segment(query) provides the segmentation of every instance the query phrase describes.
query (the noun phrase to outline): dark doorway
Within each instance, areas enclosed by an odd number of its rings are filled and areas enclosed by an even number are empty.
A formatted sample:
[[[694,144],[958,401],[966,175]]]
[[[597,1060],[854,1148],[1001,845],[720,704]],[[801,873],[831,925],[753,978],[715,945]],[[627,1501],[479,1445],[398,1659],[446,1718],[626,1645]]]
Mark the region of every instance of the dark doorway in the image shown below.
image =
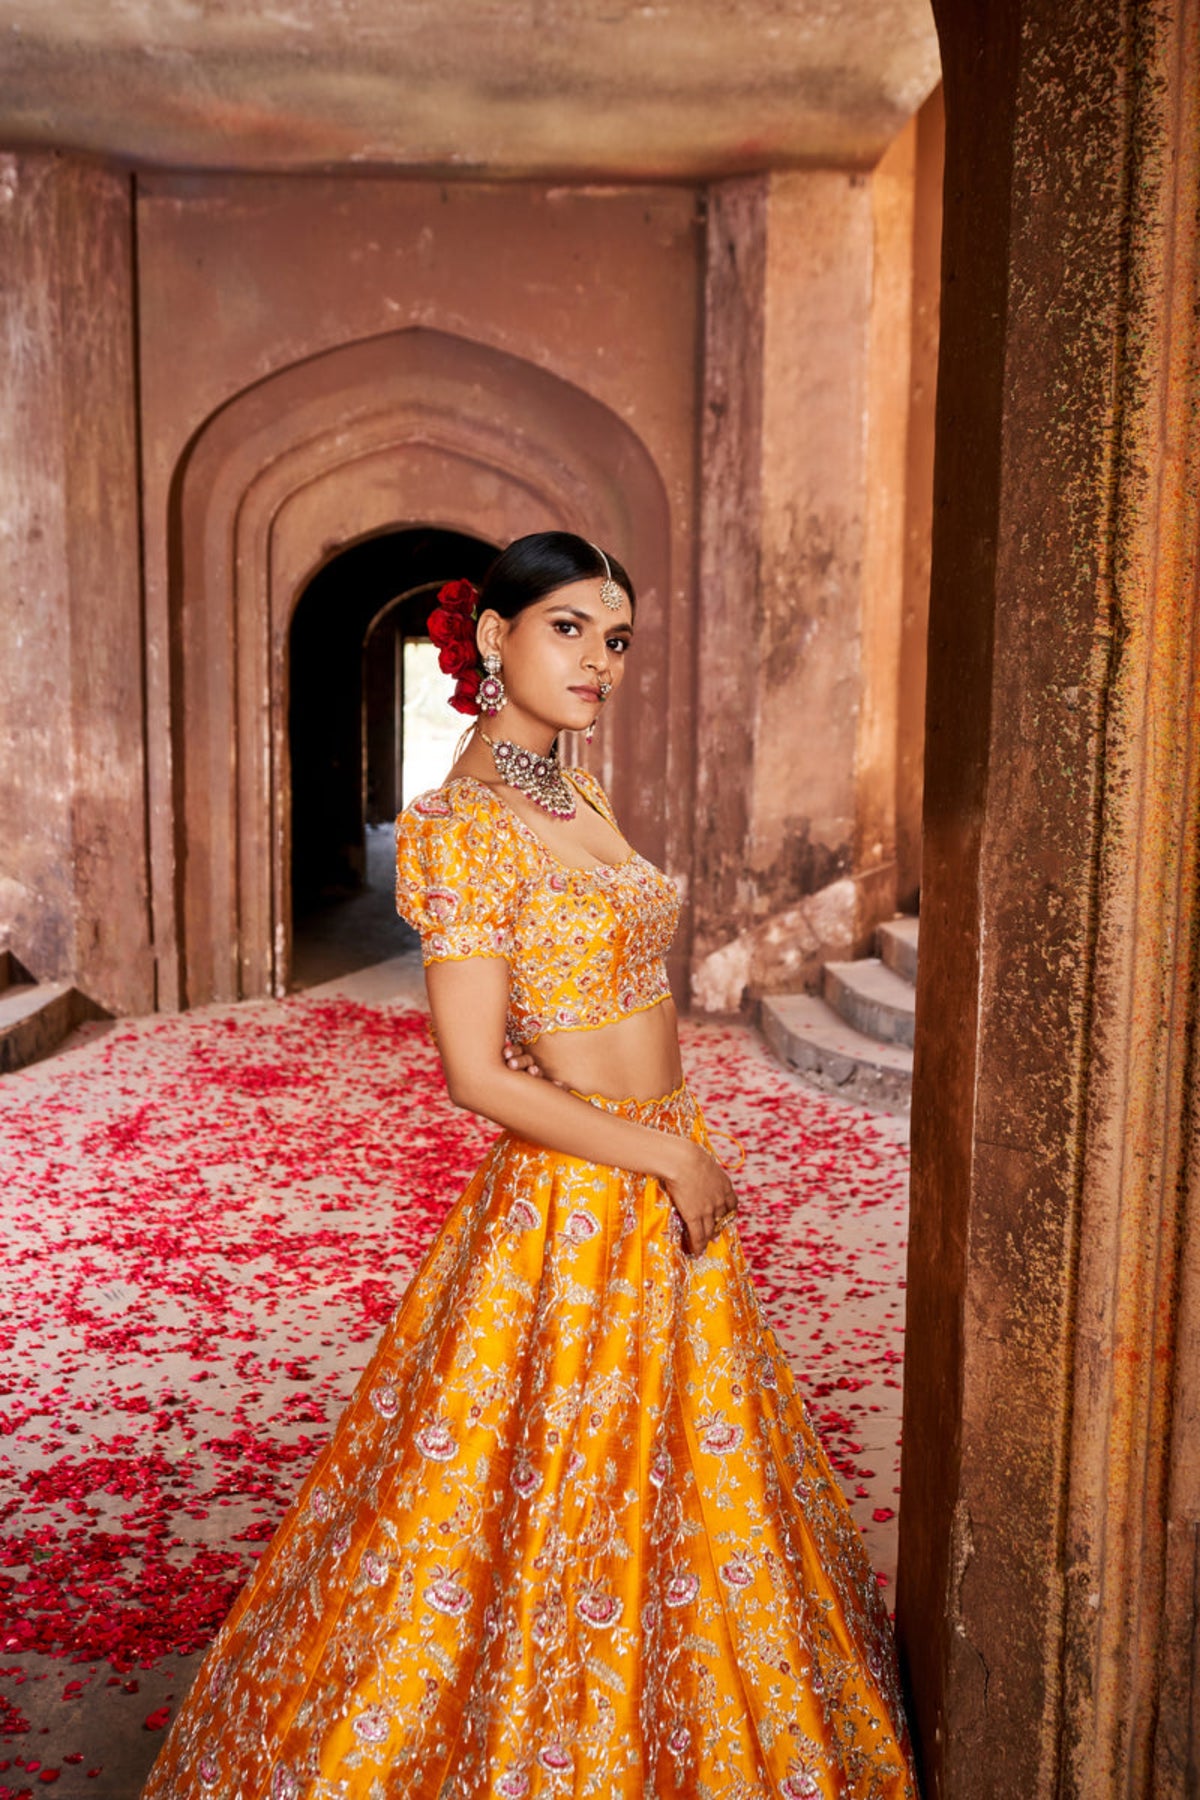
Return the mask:
[[[463,576],[480,582],[496,550],[475,538],[436,529],[406,529],[375,536],[348,547],[321,568],[303,591],[289,633],[289,736],[291,767],[291,895],[293,926],[292,986],[307,987],[394,956],[414,940],[393,911],[394,818],[404,796],[405,646],[425,641],[426,622],[442,582]]]

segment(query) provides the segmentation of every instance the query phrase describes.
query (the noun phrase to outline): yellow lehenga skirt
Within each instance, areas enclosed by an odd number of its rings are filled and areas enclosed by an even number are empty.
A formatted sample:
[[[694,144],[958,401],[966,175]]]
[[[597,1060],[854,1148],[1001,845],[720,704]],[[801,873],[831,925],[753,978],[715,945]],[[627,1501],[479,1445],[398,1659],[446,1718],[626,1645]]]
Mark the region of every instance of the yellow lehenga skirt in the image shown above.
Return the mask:
[[[804,1410],[785,1359],[761,1313],[735,1230],[721,1233],[698,1259],[684,1253],[679,1219],[655,1180],[573,1159],[502,1134],[445,1222],[332,1436],[210,1651],[153,1769],[143,1800],[522,1800],[528,1796],[726,1800],[893,1800],[915,1795],[888,1621],[861,1541]],[[683,1087],[658,1102],[592,1100],[657,1128],[708,1140],[698,1106]]]

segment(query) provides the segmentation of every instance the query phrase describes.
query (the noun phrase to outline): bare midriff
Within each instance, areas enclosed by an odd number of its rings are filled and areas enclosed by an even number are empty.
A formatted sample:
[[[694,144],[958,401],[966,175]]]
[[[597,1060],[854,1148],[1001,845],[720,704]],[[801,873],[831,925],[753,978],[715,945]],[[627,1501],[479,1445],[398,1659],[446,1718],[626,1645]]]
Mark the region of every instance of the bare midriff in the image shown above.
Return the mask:
[[[545,1032],[529,1047],[544,1075],[583,1095],[601,1095],[611,1099],[655,1100],[672,1092],[683,1081],[675,1003],[668,998],[647,1009],[597,1028]]]

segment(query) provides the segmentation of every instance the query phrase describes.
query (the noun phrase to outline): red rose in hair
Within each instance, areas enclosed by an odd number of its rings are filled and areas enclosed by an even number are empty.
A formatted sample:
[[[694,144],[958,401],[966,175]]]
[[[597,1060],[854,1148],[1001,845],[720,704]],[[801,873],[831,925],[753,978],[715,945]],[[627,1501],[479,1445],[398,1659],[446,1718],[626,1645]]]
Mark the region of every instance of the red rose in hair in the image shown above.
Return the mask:
[[[438,660],[440,669],[446,674],[459,678],[475,670],[478,662],[478,656],[473,638],[469,642],[460,640],[445,644],[439,650]]]
[[[451,707],[462,713],[474,715],[479,711],[477,696],[481,678],[478,669],[471,669],[460,677],[450,703]]]
[[[445,584],[438,593],[438,605],[448,613],[467,615],[468,617],[473,614],[478,598],[478,594],[472,584],[467,579],[459,579]]]
[[[475,635],[473,622],[469,618],[457,613],[448,613],[439,607],[432,610],[427,622],[427,631],[432,642],[440,648],[455,645],[469,645],[474,652]]]

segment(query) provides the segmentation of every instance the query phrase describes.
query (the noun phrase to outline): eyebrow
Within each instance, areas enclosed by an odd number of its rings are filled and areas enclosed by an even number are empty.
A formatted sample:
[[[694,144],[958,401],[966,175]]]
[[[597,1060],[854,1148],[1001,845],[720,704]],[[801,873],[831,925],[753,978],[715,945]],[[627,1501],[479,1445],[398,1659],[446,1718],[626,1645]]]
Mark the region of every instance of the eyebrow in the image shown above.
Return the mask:
[[[553,610],[564,614],[579,621],[587,623],[595,622],[597,616],[587,611],[565,605],[556,605]],[[630,623],[623,621],[614,625],[608,635],[623,634],[629,637],[633,636],[633,629]]]

